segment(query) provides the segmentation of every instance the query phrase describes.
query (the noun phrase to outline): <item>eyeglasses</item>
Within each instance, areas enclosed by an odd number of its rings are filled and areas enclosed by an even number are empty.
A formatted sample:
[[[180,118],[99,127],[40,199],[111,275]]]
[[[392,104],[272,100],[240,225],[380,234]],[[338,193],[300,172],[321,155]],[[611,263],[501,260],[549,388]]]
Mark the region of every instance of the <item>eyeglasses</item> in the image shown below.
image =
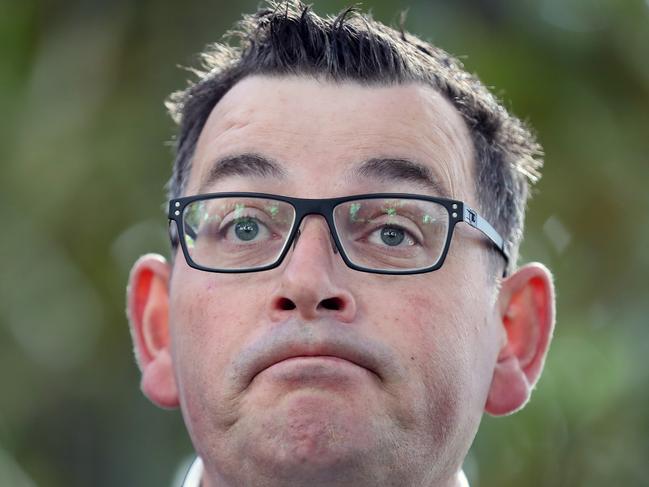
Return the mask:
[[[231,192],[204,194],[174,199],[169,202],[168,219],[176,223],[177,235],[171,239],[174,245],[179,240],[188,265],[202,271],[225,273],[241,273],[267,270],[279,266],[294,240],[299,237],[299,228],[304,216],[315,214],[323,216],[328,224],[334,244],[347,266],[358,271],[385,274],[413,274],[433,271],[441,267],[447,254],[455,225],[464,222],[481,231],[491,242],[507,261],[508,257],[504,240],[488,222],[461,201],[420,195],[391,193],[369,194],[323,199],[306,199],[259,193]]]

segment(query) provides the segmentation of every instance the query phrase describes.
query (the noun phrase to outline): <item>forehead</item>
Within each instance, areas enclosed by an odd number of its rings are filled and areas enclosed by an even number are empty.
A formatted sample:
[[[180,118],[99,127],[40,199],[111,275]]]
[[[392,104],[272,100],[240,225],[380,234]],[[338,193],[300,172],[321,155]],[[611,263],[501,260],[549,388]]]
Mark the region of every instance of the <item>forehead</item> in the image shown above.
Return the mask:
[[[192,194],[202,191],[271,190],[254,186],[261,181],[252,181],[253,187],[241,187],[241,178],[227,178],[206,189],[204,184],[214,166],[219,160],[246,154],[258,155],[274,162],[283,170],[283,194],[306,197],[339,196],[354,191],[408,191],[400,181],[400,187],[391,187],[389,180],[373,181],[355,178],[357,168],[364,162],[378,159],[405,160],[426,168],[451,197],[473,200],[473,150],[467,128],[459,113],[451,104],[432,88],[415,83],[385,86],[368,86],[353,82],[334,82],[305,77],[279,77],[255,76],[239,81],[214,107],[197,142],[187,193]]]

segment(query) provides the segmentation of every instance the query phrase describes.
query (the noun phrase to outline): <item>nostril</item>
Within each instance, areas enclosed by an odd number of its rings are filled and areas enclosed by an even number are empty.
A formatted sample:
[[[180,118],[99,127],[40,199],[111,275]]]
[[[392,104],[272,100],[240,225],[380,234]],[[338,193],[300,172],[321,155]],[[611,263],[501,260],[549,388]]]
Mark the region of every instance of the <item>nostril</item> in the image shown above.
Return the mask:
[[[332,298],[328,298],[323,300],[319,303],[318,308],[324,308],[324,309],[337,311],[342,309],[344,305],[343,300],[337,297]]]
[[[296,306],[294,302],[287,298],[281,298],[278,302],[278,308],[282,310],[292,310],[296,308]]]

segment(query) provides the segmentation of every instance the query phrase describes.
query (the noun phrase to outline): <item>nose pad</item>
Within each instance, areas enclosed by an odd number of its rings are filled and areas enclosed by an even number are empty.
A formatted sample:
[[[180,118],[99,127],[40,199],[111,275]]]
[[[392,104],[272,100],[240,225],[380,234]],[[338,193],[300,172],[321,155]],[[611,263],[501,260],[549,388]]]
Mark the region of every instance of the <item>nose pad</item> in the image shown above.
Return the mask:
[[[330,242],[332,246],[332,250],[335,255],[338,254],[338,249],[332,234],[331,235],[331,231],[329,234],[330,238]]]

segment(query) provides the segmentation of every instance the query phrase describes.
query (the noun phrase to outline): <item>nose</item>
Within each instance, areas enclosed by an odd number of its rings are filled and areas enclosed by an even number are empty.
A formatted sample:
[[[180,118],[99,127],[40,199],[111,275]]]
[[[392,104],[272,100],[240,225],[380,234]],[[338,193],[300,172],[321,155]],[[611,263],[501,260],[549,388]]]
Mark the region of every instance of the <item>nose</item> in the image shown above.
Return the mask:
[[[270,316],[273,321],[282,321],[292,316],[296,316],[306,321],[327,317],[346,323],[352,322],[356,314],[356,303],[349,286],[349,282],[345,282],[346,268],[335,253],[335,247],[332,243],[330,231],[323,217],[310,216],[305,219],[298,238],[280,269],[281,274],[278,280],[276,289],[270,296]]]

